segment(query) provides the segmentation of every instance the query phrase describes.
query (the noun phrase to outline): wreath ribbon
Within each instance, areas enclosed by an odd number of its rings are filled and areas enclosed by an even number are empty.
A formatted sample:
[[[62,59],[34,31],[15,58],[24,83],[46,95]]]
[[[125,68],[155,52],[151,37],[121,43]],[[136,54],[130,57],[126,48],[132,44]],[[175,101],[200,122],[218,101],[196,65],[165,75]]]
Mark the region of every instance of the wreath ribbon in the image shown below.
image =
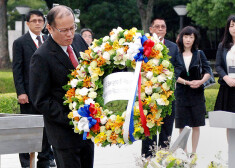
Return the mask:
[[[83,108],[82,106],[78,111],[78,114],[84,118],[81,118],[78,123],[78,129],[82,131],[82,130],[84,131],[83,136],[83,140],[86,140],[87,135],[89,132],[91,127],[95,125],[97,122],[98,121],[91,116],[93,114],[90,112],[95,112],[93,107],[95,106],[92,104],[89,105],[85,104]]]
[[[148,57],[150,56],[152,49],[153,45],[154,47],[154,42],[146,37],[144,34],[141,38],[142,47],[139,48],[139,53],[134,56],[135,62],[136,60],[136,66],[134,76],[133,84],[131,88],[132,89],[131,94],[133,95],[134,93],[134,96],[131,96],[128,102],[127,110],[126,115],[125,122],[123,126],[123,132],[124,130],[123,137],[125,142],[128,143],[128,134],[130,137],[130,139],[133,143],[135,140],[133,135],[134,129],[133,115],[134,111],[134,105],[136,97],[136,91],[138,87],[139,106],[140,114],[142,125],[142,126],[144,129],[145,136],[150,136],[149,128],[147,127],[146,123],[146,118],[143,111],[143,108],[141,100],[141,69],[142,61],[146,62],[144,63],[148,62]]]

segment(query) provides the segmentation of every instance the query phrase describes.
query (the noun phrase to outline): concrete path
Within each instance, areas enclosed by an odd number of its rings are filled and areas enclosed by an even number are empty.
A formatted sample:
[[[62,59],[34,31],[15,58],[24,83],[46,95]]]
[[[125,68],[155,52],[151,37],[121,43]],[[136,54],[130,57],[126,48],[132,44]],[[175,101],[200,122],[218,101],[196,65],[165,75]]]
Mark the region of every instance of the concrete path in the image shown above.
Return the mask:
[[[100,147],[95,147],[95,157],[94,168],[139,168],[136,164],[136,160],[140,157],[141,153],[141,142],[137,141],[132,145],[128,146],[124,146],[120,148],[116,146],[108,147],[104,148]],[[201,134],[198,147],[198,161],[197,168],[206,168],[210,161],[214,160],[214,155],[221,151],[222,153],[222,157],[226,162],[228,159],[228,154],[227,156],[228,151],[227,146],[226,129],[222,128],[215,128],[209,127],[208,119],[207,118],[205,127],[201,127]],[[18,154],[10,154],[6,155],[1,155],[1,168],[20,168],[19,157],[18,159]],[[178,129],[173,129],[172,142],[174,142],[178,136]],[[188,143],[188,152],[191,152],[191,134]]]

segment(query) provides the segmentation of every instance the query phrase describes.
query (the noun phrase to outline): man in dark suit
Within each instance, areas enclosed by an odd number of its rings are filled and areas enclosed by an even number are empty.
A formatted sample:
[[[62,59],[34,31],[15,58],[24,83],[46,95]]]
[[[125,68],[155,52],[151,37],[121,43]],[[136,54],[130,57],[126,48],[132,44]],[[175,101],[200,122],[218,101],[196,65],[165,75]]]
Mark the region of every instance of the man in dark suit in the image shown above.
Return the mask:
[[[43,114],[46,131],[48,132],[48,139],[53,148],[55,158],[58,168],[93,168],[94,152],[94,144],[89,140],[83,140],[83,136],[80,134],[74,133],[73,127],[69,123],[68,115],[70,111],[68,107],[63,105],[63,98],[66,92],[62,87],[62,86],[66,85],[69,79],[67,76],[71,71],[77,67],[79,58],[79,52],[87,49],[88,47],[86,43],[79,34],[74,35],[77,28],[77,26],[74,21],[74,15],[71,9],[65,6],[59,5],[50,10],[47,16],[47,22],[48,20],[47,28],[50,34],[50,35],[43,45],[38,49],[32,57],[30,65],[30,94],[33,103],[36,109]]]
[[[174,66],[175,66],[177,57],[178,55],[178,48],[176,44],[168,40],[164,39],[164,36],[165,38],[167,28],[165,20],[162,18],[154,18],[151,23],[151,27],[149,29],[151,34],[156,33],[162,43],[165,44],[169,51],[168,55],[172,57],[171,58],[170,60],[173,65]],[[171,115],[167,115],[163,120],[164,124],[162,125],[160,134],[159,135],[159,141],[158,146],[162,148],[166,148],[169,145],[170,139],[169,139],[172,134],[174,118],[175,118],[175,106],[173,101],[172,104],[172,111]],[[153,136],[152,140],[148,138],[142,141],[142,155],[144,154],[146,158],[150,156],[152,156],[152,152],[151,152],[149,147],[155,144],[158,145],[156,144],[157,140],[157,136]]]
[[[29,30],[26,34],[15,40],[13,44],[13,73],[15,86],[18,98],[18,101],[20,105],[20,110],[22,114],[40,114],[34,108],[31,101],[29,94],[29,68],[30,60],[32,56],[39,46],[46,40],[47,36],[45,35],[43,36],[41,32],[44,26],[45,20],[44,16],[43,16],[42,12],[36,10],[32,10],[26,15],[26,19]],[[44,132],[42,150],[38,155],[38,161],[37,163],[38,167],[45,168],[49,167],[48,162],[48,158],[52,153],[47,138],[45,131]],[[29,153],[20,153],[19,156],[22,167],[30,167],[30,158]]]

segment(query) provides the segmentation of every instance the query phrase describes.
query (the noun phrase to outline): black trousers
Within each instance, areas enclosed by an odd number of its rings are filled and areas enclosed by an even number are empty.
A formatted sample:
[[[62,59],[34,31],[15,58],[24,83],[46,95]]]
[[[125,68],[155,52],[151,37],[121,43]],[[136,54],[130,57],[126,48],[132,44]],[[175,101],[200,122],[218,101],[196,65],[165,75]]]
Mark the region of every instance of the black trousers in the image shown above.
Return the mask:
[[[47,134],[45,129],[44,127],[43,132],[42,147],[42,151],[38,153],[37,159],[38,158],[37,164],[37,168],[49,168],[49,160],[50,158],[54,158],[53,153],[51,147],[51,146],[48,141]],[[26,103],[28,104],[20,105],[20,109],[22,114],[37,114],[31,103]],[[30,154],[28,153],[20,153],[19,156],[20,162],[22,167],[29,167],[30,165]]]
[[[172,104],[172,112],[170,116],[168,114],[163,120],[164,124],[161,127],[161,131],[159,135],[159,141],[158,146],[161,148],[165,148],[169,146],[170,142],[170,138],[172,134],[173,126],[175,115],[175,101],[173,101]],[[157,136],[155,135],[151,138],[153,139],[147,138],[142,141],[142,155],[145,155],[146,158],[150,156],[150,157],[153,156],[152,151],[150,151],[150,146],[152,146],[157,143]]]
[[[54,155],[56,161],[57,167],[58,168],[93,168],[94,156],[94,143],[89,140],[86,141],[88,142],[81,147],[80,147],[65,149],[58,149],[53,147]]]

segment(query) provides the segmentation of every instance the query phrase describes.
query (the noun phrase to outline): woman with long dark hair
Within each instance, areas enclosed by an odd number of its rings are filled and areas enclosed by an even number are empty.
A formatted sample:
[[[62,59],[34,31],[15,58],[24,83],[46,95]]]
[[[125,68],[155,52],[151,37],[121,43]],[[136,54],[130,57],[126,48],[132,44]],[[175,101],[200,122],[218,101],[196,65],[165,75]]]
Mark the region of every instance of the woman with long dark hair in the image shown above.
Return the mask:
[[[235,15],[232,15],[228,17],[226,25],[222,42],[219,44],[216,56],[216,70],[219,76],[219,78],[218,82],[220,85],[219,91],[216,102],[215,106],[215,110],[221,110],[231,112],[235,112],[235,44]]]
[[[199,139],[200,131],[200,126],[205,126],[205,115],[206,111],[204,93],[203,83],[207,81],[210,77],[210,68],[205,55],[203,51],[198,50],[199,38],[199,33],[195,28],[191,26],[186,26],[188,27],[183,28],[178,37],[177,44],[179,48],[179,63],[180,67],[176,67],[175,72],[177,78],[178,76],[175,93],[176,99],[176,106],[175,127],[180,129],[180,134],[184,127],[188,126],[192,127],[192,157],[196,151]],[[199,73],[199,64],[201,64],[202,74]]]

